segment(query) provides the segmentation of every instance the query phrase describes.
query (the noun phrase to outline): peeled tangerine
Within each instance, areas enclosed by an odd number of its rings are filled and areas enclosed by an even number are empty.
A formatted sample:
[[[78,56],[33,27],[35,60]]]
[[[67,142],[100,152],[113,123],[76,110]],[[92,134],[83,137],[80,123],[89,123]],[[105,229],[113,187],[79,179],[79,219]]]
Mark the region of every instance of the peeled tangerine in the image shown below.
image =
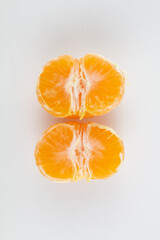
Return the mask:
[[[91,179],[104,179],[116,173],[120,165],[123,161],[124,157],[124,147],[122,141],[112,129],[96,123],[81,123],[72,122],[68,123],[60,123],[52,126],[44,132],[43,136],[37,144],[36,148],[35,153],[36,162],[42,174],[48,178],[55,181],[65,182],[70,181],[76,181],[85,178],[89,181]]]
[[[123,95],[125,82],[123,73],[119,70],[117,66],[104,58],[96,54],[86,54],[83,58],[75,59],[71,56],[65,55],[52,60],[45,65],[43,70],[39,78],[37,86],[37,94],[39,101],[46,111],[57,117],[64,117],[79,118],[88,117],[105,114],[110,111],[118,105]]]

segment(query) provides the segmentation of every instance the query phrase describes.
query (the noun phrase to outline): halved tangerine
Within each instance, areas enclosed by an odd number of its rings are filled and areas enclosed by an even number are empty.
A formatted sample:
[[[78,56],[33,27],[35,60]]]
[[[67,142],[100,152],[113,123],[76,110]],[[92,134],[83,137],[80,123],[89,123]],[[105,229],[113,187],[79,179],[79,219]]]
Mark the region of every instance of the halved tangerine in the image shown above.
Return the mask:
[[[72,122],[68,123],[60,123],[52,126],[44,132],[43,136],[37,144],[35,151],[35,155],[36,163],[40,170],[43,175],[52,180],[61,182],[74,181],[85,178],[89,181],[91,179],[104,179],[116,173],[120,165],[123,161],[124,157],[124,148],[122,140],[118,136],[112,129],[95,123],[81,123]]]
[[[119,70],[117,66],[104,58],[96,54],[86,54],[83,58],[75,59],[71,56],[65,55],[52,60],[45,65],[43,70],[39,78],[37,86],[37,94],[39,101],[44,108],[50,113],[55,116],[60,117],[69,117],[74,118],[78,117],[80,118],[93,116],[100,115],[104,114],[110,111],[118,105],[123,96],[125,83],[124,74]]]

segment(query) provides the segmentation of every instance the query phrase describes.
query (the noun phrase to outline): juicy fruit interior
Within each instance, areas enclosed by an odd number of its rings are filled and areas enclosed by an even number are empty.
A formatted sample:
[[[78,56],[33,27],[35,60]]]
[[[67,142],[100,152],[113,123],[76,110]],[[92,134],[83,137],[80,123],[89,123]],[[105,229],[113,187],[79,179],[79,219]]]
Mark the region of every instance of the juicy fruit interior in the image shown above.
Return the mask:
[[[36,162],[42,174],[52,180],[59,181],[76,181],[79,179],[86,178],[87,180],[94,179],[106,178],[110,176],[116,172],[120,164],[123,160],[124,154],[124,149],[122,141],[112,130],[103,126],[99,125],[95,123],[81,124],[77,123],[65,123],[61,124],[57,124],[50,128],[43,134],[42,138],[37,145],[35,152]]]
[[[73,64],[72,58],[69,56],[63,56],[61,57],[60,57],[56,60],[52,60],[47,64],[45,66],[39,78],[38,84],[37,87],[37,95],[40,102],[45,109],[49,112],[56,116],[62,117],[68,115],[68,113],[70,106],[70,95],[69,93],[65,91],[66,80],[67,80],[70,74]]]
[[[68,179],[72,179],[74,175],[75,170],[73,164],[72,165],[68,155],[67,150],[70,146],[71,142],[72,141],[74,132],[73,131],[72,126],[67,125],[63,124],[57,124],[59,125],[54,125],[54,126],[45,131],[41,139],[38,143],[36,147],[35,154],[36,162],[42,174],[51,179],[62,180]]]
[[[51,61],[44,67],[43,71],[40,76],[37,87],[37,95],[39,100],[44,108],[49,112],[55,116],[62,117],[80,117],[80,118],[103,114],[109,111],[117,105],[121,99],[123,95],[124,89],[124,78],[122,73],[118,70],[116,66],[112,64],[108,61],[101,57],[95,54],[87,54],[82,58],[78,60],[66,55],[60,57],[56,59]]]
[[[86,72],[87,77],[90,81],[92,83],[90,88],[86,96],[86,108],[88,112],[94,115],[98,115],[106,113],[110,111],[118,105],[123,95],[124,91],[124,75],[119,71],[117,66],[111,63],[105,59],[97,55],[91,54],[87,54],[84,58],[84,68]]]

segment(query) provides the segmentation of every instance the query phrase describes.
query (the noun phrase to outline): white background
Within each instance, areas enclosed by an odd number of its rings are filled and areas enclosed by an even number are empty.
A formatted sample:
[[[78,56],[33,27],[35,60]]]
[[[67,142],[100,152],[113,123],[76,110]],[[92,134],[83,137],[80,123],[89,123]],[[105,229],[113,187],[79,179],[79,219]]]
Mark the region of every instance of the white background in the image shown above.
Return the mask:
[[[1,212],[0,217],[1,221],[0,240],[41,240],[45,239],[64,240],[98,240],[102,239],[117,240],[160,240],[160,99],[160,5],[159,0],[146,1],[138,0],[131,1],[127,0],[83,0],[79,1],[73,0],[26,0],[1,0],[1,38],[0,42],[1,54],[1,87],[2,95],[0,103],[1,107],[1,119],[1,165],[0,169],[1,175]],[[111,127],[123,138],[125,146],[125,162],[117,174],[107,180],[92,181],[88,184],[85,180],[74,183],[60,184],[49,181],[40,174],[35,164],[34,155],[34,150],[36,143],[44,130],[55,123],[69,121],[64,119],[55,119],[44,110],[38,102],[35,91],[37,78],[44,64],[53,58],[65,54],[69,54],[75,57],[82,57],[87,53],[98,53],[118,64],[127,74],[126,92],[121,104],[114,110],[105,116],[88,119]]]

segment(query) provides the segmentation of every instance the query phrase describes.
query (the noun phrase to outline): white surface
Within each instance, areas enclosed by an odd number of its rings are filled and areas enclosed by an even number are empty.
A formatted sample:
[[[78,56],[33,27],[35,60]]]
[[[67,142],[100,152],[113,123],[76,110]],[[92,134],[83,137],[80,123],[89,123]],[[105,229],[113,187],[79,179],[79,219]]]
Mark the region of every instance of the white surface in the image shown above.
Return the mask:
[[[95,240],[103,239],[116,240],[141,240],[160,239],[160,139],[160,96],[159,92],[160,86],[159,62],[160,56],[160,4],[158,0],[146,1],[111,0],[107,1],[83,0],[79,1],[71,0],[64,1],[56,0],[44,1],[32,0],[24,1],[17,0],[1,1],[1,71],[1,80],[3,85],[1,101],[1,121],[3,121],[1,134],[3,138],[1,144],[1,181],[2,187],[1,194],[1,212],[0,217],[2,221],[0,235],[2,240],[40,240],[44,239],[51,240],[86,240],[90,239]],[[69,54],[79,58],[89,52],[93,52],[103,55],[119,65],[121,69],[127,73],[128,81],[124,98],[120,105],[110,113],[102,117],[96,117],[90,120],[112,127],[124,140],[126,154],[124,163],[119,172],[110,179],[102,181],[79,181],[78,183],[58,184],[45,179],[39,172],[35,164],[34,155],[34,149],[37,141],[43,131],[53,124],[65,120],[55,119],[41,108],[36,97],[35,89],[37,78],[44,64],[51,59],[63,54]]]

